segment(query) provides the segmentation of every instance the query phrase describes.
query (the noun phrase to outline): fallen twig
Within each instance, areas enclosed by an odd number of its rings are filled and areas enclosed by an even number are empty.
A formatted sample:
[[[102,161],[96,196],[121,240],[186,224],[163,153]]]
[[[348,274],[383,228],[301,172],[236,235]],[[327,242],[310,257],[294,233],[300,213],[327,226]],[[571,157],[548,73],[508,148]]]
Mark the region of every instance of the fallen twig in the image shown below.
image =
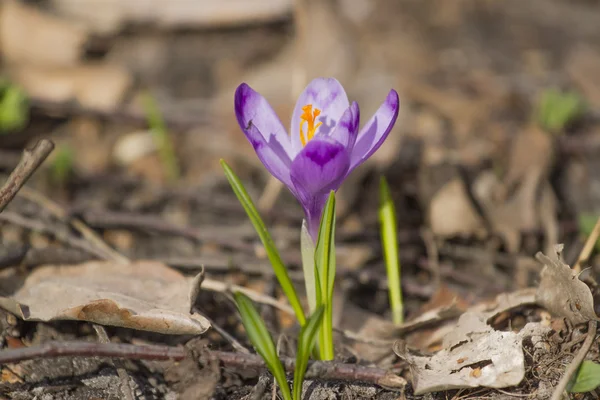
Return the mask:
[[[131,359],[157,360],[173,360],[178,361],[186,358],[186,353],[185,348],[156,345],[137,345],[117,343],[102,343],[70,341],[63,342],[50,342],[37,346],[0,350],[0,364],[14,363],[22,361],[40,358],[69,357],[101,357]]]
[[[158,345],[139,345],[115,343],[104,343],[69,341],[63,342],[50,342],[37,346],[8,349],[0,351],[0,364],[15,363],[32,359],[62,357],[99,357],[152,360],[156,361],[167,360],[179,361],[185,358],[188,354],[183,347],[177,347]],[[314,361],[309,363],[306,378],[311,379],[356,381],[375,384],[388,388],[400,389],[406,385],[406,380],[403,378],[383,369],[350,364],[331,362]],[[216,351],[208,351],[209,355],[229,368],[248,369],[262,369],[266,367],[261,357],[255,354],[250,354]],[[285,369],[290,372],[294,371],[295,359],[288,357],[280,357]]]
[[[198,229],[193,227],[179,226],[170,223],[161,218],[142,214],[129,212],[104,210],[100,211],[91,211],[87,210],[82,212],[82,217],[90,226],[105,228],[126,228],[159,233],[163,234],[180,236],[201,242],[213,242],[231,248],[246,251],[253,251],[252,245],[245,243],[238,237],[232,236],[237,233],[233,229],[229,231],[217,232],[212,228],[204,230]]]
[[[563,394],[568,384],[577,371],[578,369],[592,345],[596,336],[597,326],[597,321],[593,320],[588,322],[588,329],[587,336],[584,342],[578,352],[573,359],[555,389],[552,396],[551,400],[560,400],[563,398]]]
[[[406,380],[403,378],[383,369],[343,363],[315,361],[309,363],[306,375],[306,379],[341,380],[370,383],[389,388],[403,388],[406,384]],[[266,368],[264,362],[260,356],[253,354],[247,354],[216,351],[211,351],[210,354],[229,367],[244,369],[249,368]],[[295,365],[295,359],[288,357],[280,357],[284,368],[289,372],[293,372]]]
[[[42,139],[31,149],[25,149],[19,163],[0,190],[0,212],[2,212],[29,178],[47,157],[54,148],[53,142],[47,139]]]

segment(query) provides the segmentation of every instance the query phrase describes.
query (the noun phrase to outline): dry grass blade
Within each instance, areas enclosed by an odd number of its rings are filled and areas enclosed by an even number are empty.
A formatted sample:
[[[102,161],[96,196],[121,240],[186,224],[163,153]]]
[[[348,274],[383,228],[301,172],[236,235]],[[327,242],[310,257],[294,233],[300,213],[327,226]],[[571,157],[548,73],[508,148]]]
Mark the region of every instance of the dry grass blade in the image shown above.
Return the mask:
[[[587,260],[588,260],[596,242],[597,242],[600,235],[600,218],[598,218],[591,233],[586,241],[584,246],[578,258],[576,263],[572,269],[576,272],[581,272],[581,264]]]

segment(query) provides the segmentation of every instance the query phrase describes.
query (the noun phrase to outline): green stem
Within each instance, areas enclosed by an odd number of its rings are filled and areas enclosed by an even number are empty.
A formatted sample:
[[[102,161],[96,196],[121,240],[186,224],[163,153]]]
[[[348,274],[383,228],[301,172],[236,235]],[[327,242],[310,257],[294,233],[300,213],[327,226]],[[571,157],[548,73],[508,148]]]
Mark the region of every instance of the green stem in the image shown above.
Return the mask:
[[[327,304],[320,331],[320,338],[321,346],[319,347],[321,360],[326,361],[333,360],[334,358],[333,328],[333,321],[332,304]]]
[[[307,229],[306,220],[303,219],[301,231],[301,256],[306,292],[310,314],[314,313],[317,307],[317,294],[315,275],[315,245]]]
[[[390,305],[392,313],[392,319],[395,324],[402,324],[404,311],[401,289],[400,266],[397,237],[396,216],[395,209],[386,179],[382,176],[380,180],[380,206],[379,210],[380,230],[388,280]]]

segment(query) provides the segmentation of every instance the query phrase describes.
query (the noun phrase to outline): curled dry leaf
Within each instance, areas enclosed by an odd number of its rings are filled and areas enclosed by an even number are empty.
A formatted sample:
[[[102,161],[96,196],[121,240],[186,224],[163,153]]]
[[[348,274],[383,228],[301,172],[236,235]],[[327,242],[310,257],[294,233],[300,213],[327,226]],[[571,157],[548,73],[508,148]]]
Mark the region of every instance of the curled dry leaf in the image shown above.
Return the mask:
[[[84,49],[84,45],[88,37],[87,31],[77,24],[42,12],[37,8],[25,5],[17,1],[10,0],[0,3],[0,48],[4,61],[14,65],[23,63],[48,66],[72,66],[78,64]]]
[[[500,388],[518,385],[525,376],[525,364],[522,343],[524,337],[541,338],[548,330],[538,323],[528,323],[520,333],[496,331],[486,324],[487,316],[479,313],[467,312],[461,316],[454,330],[444,340],[445,348],[430,357],[412,353],[399,341],[394,349],[397,355],[409,363],[413,379],[414,390],[416,395],[437,391],[464,388],[485,387]]]
[[[544,265],[541,275],[541,281],[537,289],[536,298],[537,302],[544,307],[554,315],[566,318],[574,324],[584,323],[593,320],[599,320],[594,310],[594,303],[593,296],[588,286],[580,280],[577,273],[561,260],[560,255],[560,251],[556,251],[550,256],[546,256],[540,252],[536,254],[536,258]],[[557,250],[562,249],[558,246]]]
[[[152,261],[140,261],[129,264],[119,264],[111,262],[94,262],[72,266],[46,266],[38,268],[27,277],[23,286],[9,297],[0,297],[1,307],[25,320],[47,321],[56,320],[76,320],[87,321],[103,325],[109,325],[168,334],[201,334],[210,327],[210,323],[203,317],[197,314],[190,315],[190,297],[194,297],[195,289],[198,283],[197,279],[189,279],[161,263]]]

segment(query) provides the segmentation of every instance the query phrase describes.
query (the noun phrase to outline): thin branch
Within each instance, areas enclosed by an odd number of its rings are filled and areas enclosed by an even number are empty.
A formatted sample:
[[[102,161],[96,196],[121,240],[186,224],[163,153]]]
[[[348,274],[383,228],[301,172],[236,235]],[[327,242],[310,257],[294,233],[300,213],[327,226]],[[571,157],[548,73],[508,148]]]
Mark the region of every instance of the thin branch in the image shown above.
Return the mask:
[[[238,226],[237,232],[233,229],[216,229],[216,227],[208,227],[205,229],[201,229],[185,226],[180,226],[170,223],[159,217],[130,212],[103,210],[94,210],[96,211],[84,210],[81,215],[82,219],[91,226],[105,228],[124,228],[135,229],[170,235],[176,235],[200,242],[213,242],[227,247],[244,251],[249,251],[253,249],[252,245],[243,242]],[[251,230],[250,235],[255,234]]]
[[[376,384],[383,387],[390,388],[403,388],[406,384],[406,380],[403,378],[383,369],[343,363],[316,361],[309,363],[306,375],[306,379],[339,380]],[[219,360],[226,366],[231,368],[246,369],[252,369],[265,368],[265,364],[260,356],[253,354],[247,354],[216,351],[211,351],[210,354]],[[293,372],[295,365],[295,359],[288,357],[280,357],[284,367],[289,372]]]
[[[5,364],[40,358],[69,357],[101,357],[131,359],[158,360],[173,360],[178,361],[186,358],[186,352],[184,348],[155,345],[138,345],[115,343],[104,343],[69,341],[63,342],[50,342],[37,346],[0,350],[0,365]]]
[[[551,400],[561,400],[568,384],[576,373],[593,343],[596,336],[597,326],[597,321],[593,320],[588,322],[588,329],[587,336],[584,342],[578,352],[573,359],[555,389],[552,396]]]
[[[180,361],[187,357],[187,351],[182,347],[177,347],[158,345],[137,345],[117,343],[104,343],[69,341],[63,342],[50,342],[37,346],[0,350],[0,365],[42,358],[69,357],[99,357],[164,361],[169,360]],[[399,389],[406,385],[406,380],[384,369],[332,362],[313,361],[309,363],[306,378],[311,379],[356,381],[380,385],[382,387]],[[209,356],[219,361],[225,366],[236,369],[265,369],[266,367],[261,357],[255,354],[250,354],[216,351],[208,351]],[[279,357],[288,372],[294,372],[295,359],[288,357]]]
[[[31,149],[25,149],[19,163],[0,190],[0,213],[7,206],[21,188],[52,151],[55,148],[53,142],[47,139],[42,139]]]

